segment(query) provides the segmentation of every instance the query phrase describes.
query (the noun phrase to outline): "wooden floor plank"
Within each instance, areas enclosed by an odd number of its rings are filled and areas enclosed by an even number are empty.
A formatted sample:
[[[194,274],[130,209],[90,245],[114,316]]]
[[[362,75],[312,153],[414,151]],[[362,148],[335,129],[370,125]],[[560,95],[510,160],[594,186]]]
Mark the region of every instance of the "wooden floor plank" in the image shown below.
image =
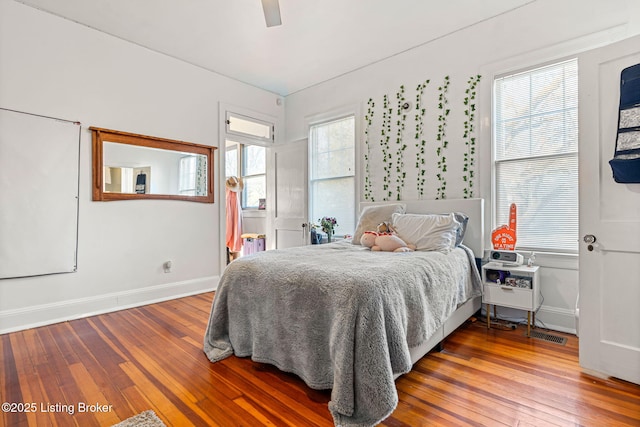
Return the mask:
[[[327,407],[331,391],[318,391],[307,387],[301,379],[271,366],[232,356],[215,364],[209,362],[201,349],[214,293],[206,293],[189,297],[0,336],[3,369],[0,378],[0,392],[3,400],[53,404],[101,403],[114,406],[108,413],[1,413],[0,425],[9,427],[46,426],[107,426],[152,408],[168,426],[332,426],[333,422]],[[442,352],[431,353],[418,361],[413,370],[396,381],[399,398],[398,408],[381,424],[388,427],[425,426],[640,426],[640,386],[614,379],[600,379],[581,372],[578,362],[578,339],[572,335],[550,332],[567,338],[566,346],[525,337],[523,327],[515,330],[487,329],[483,322],[466,322],[447,339]]]

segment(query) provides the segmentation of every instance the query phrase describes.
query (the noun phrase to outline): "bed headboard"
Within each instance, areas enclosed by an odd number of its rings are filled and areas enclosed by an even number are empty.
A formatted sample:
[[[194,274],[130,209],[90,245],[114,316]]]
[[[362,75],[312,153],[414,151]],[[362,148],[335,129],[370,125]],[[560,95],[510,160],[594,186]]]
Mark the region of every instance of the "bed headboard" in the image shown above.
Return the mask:
[[[484,255],[484,199],[478,198],[470,199],[455,199],[433,200],[411,200],[376,202],[360,202],[360,211],[369,206],[400,203],[406,205],[406,212],[420,214],[437,214],[453,212],[461,212],[466,214],[469,218],[463,244],[471,249],[474,253],[476,258],[482,258]]]

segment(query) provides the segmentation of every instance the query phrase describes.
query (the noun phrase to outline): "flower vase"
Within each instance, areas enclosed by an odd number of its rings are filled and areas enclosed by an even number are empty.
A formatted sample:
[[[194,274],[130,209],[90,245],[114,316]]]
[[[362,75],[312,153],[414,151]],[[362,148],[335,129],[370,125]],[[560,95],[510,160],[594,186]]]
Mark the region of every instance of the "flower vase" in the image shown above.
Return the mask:
[[[332,235],[333,233],[329,231],[327,231],[327,243],[331,243],[332,241]]]

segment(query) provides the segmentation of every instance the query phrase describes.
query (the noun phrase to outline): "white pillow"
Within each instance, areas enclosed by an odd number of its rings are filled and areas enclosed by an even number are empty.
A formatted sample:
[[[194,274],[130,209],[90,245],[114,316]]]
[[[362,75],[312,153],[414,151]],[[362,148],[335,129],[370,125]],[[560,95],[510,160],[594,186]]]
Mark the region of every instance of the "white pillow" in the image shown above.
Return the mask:
[[[394,213],[392,216],[392,224],[398,236],[407,243],[415,244],[416,250],[425,251],[439,251],[447,253],[455,248],[458,235],[458,229],[462,226],[456,219],[453,213],[445,215],[441,214],[430,214],[426,215],[416,214],[400,214]]]
[[[360,245],[360,241],[362,234],[366,231],[375,231],[378,225],[383,222],[391,222],[393,213],[405,213],[406,204],[386,204],[384,205],[378,205],[365,207],[361,214],[355,231],[352,240],[352,244]]]

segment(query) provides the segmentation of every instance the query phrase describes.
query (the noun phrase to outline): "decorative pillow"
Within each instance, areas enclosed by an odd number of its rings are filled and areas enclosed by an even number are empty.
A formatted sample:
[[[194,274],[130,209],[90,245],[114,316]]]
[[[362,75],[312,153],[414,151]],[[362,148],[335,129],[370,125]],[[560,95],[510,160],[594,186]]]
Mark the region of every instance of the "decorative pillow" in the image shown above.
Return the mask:
[[[439,251],[447,253],[456,247],[456,243],[458,236],[458,230],[462,225],[456,220],[455,213],[449,214],[430,214],[426,215],[416,214],[392,214],[392,223],[395,230],[399,237],[403,239],[406,243],[413,243],[418,251]]]
[[[364,208],[361,214],[351,243],[359,245],[362,234],[366,231],[371,231],[376,230],[377,225],[383,222],[391,222],[392,216],[395,213],[403,214],[405,212],[406,204],[387,204],[383,205],[369,206]]]
[[[462,244],[466,230],[469,218],[466,214],[459,212],[454,212],[453,214],[457,222],[459,222],[460,226],[457,231],[457,236],[455,246],[456,248]]]

